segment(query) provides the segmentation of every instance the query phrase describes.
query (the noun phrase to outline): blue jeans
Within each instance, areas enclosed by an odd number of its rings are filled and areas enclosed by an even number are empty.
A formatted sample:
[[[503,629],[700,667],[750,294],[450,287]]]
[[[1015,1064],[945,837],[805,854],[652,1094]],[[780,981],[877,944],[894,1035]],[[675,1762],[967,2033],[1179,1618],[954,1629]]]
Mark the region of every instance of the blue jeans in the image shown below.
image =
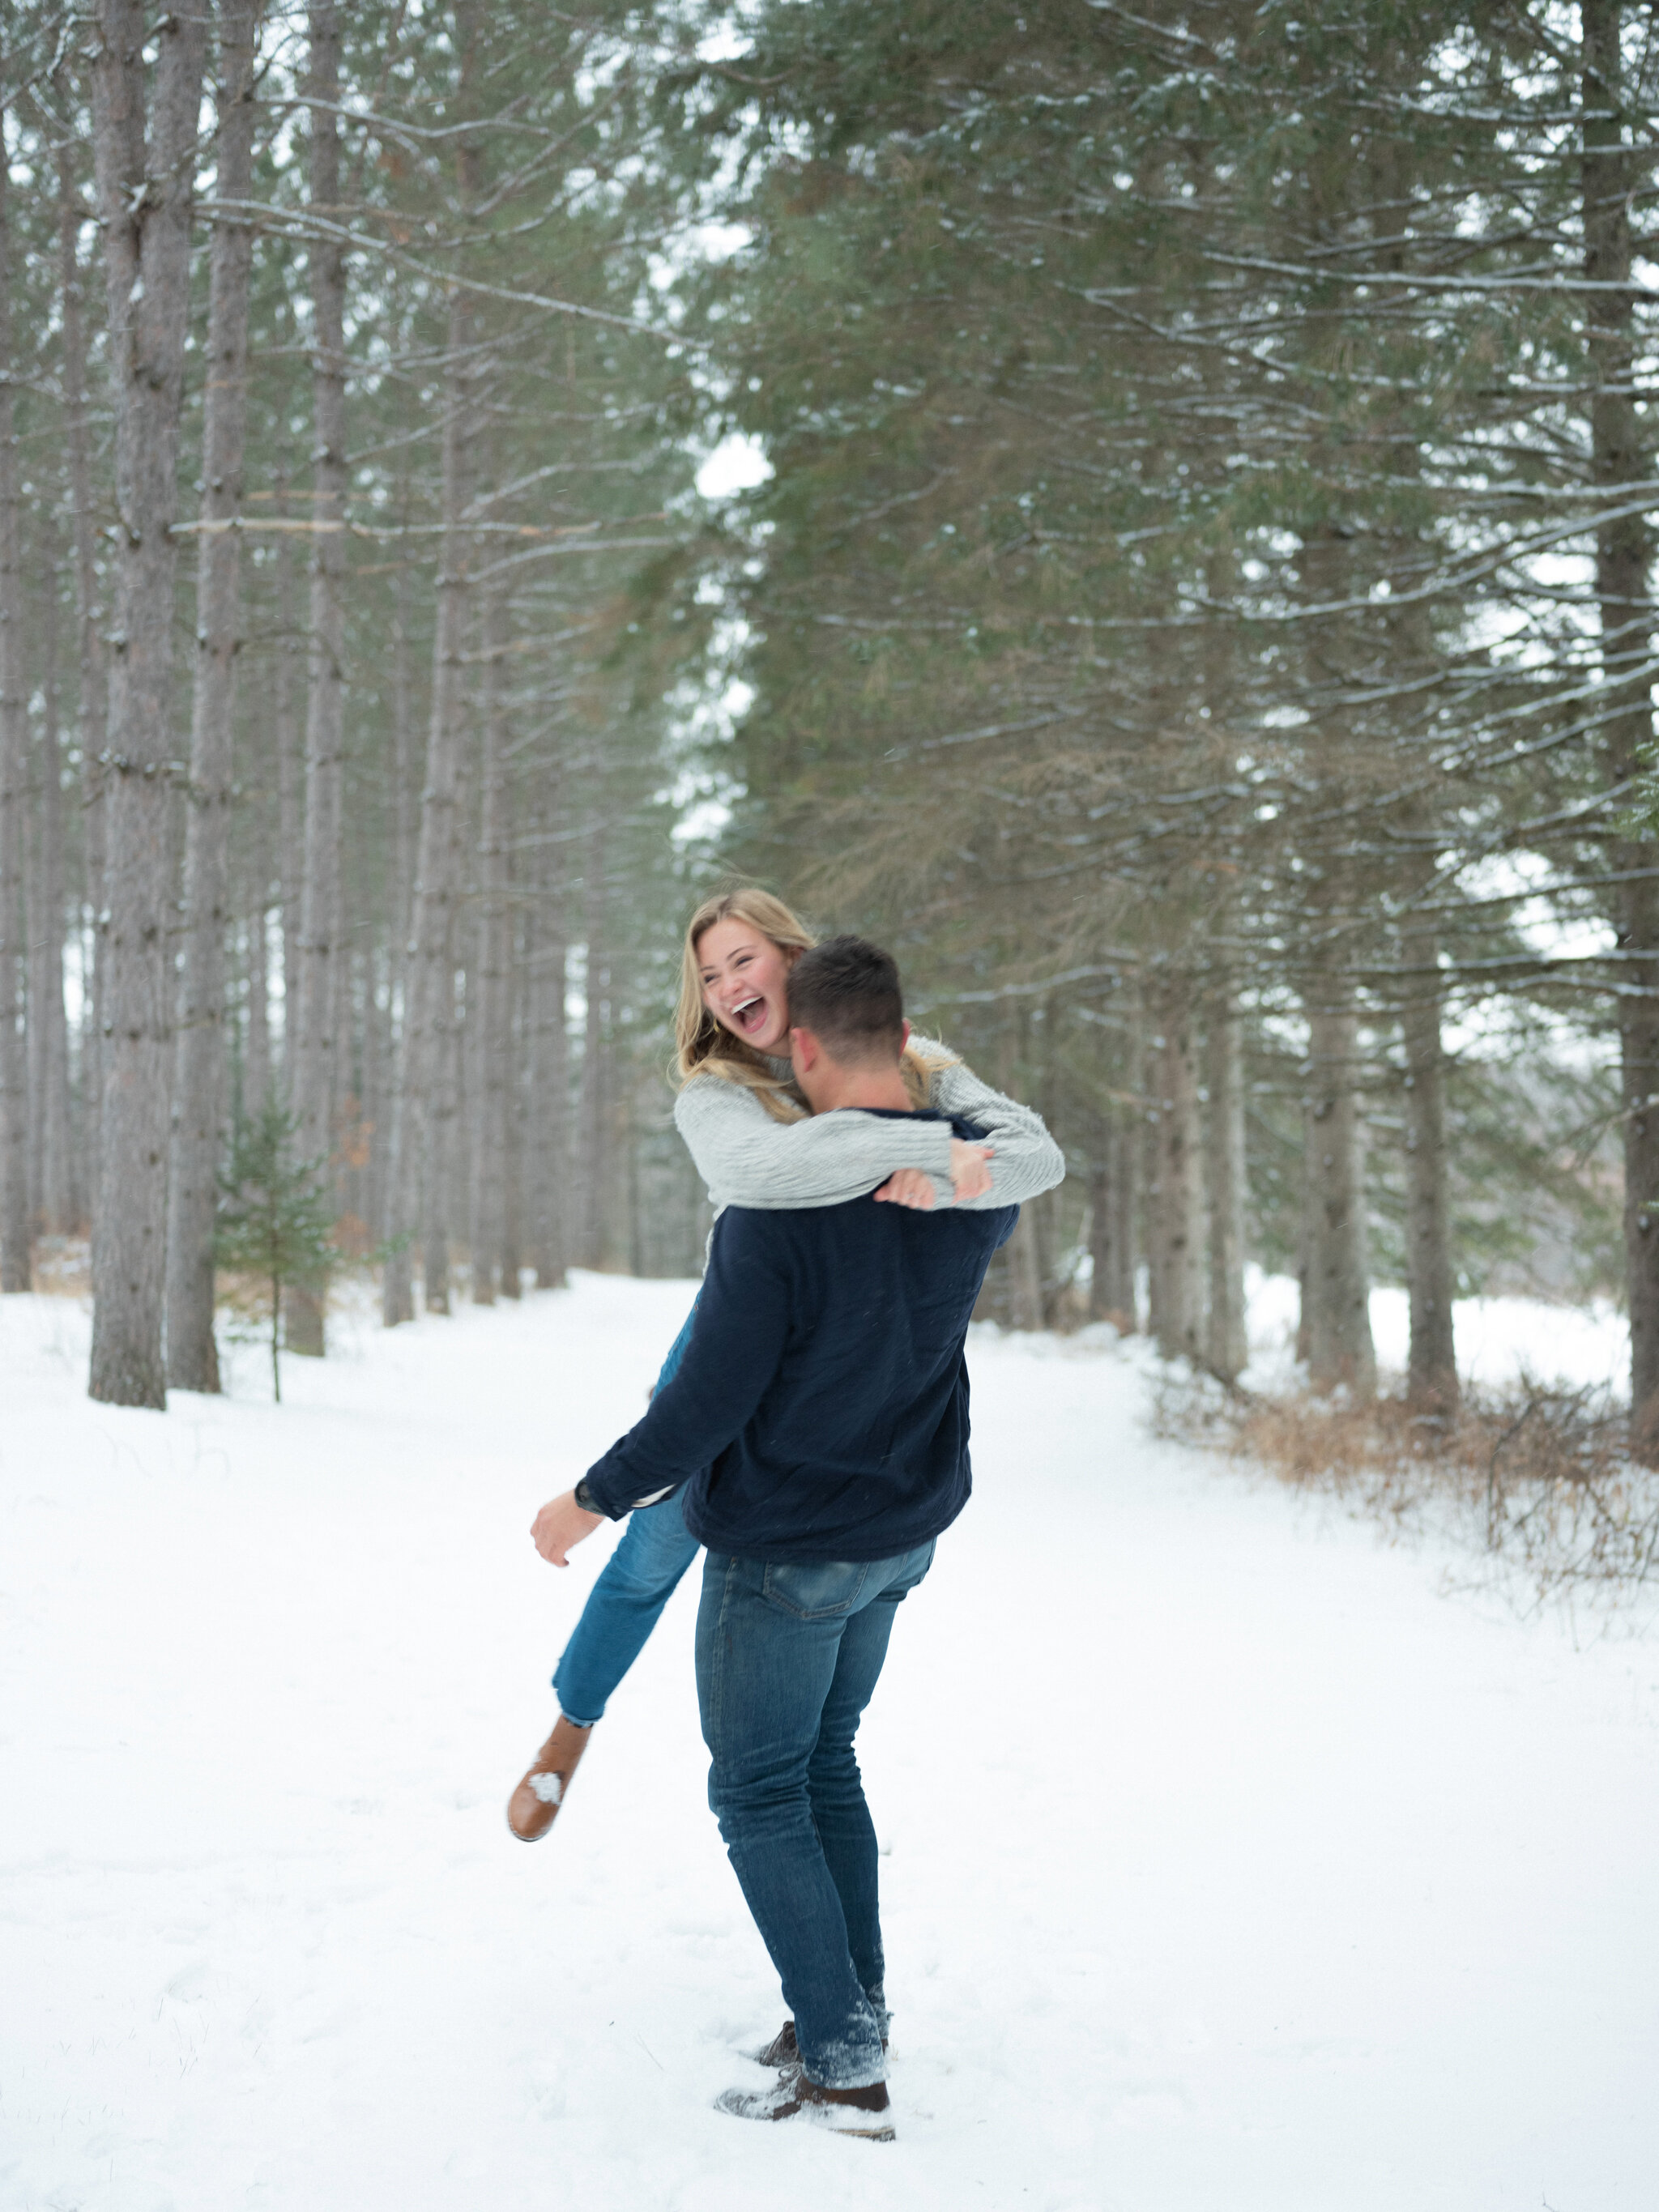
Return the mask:
[[[712,1758],[708,1798],[746,1901],[780,1976],[808,2076],[824,2087],[863,2087],[884,2079],[882,2039],[887,2027],[878,1896],[878,1846],[852,1742],[884,1664],[896,1606],[929,1570],[933,1542],[884,1562],[778,1565],[712,1553],[706,1559],[696,1638],[696,1668],[702,1731]]]
[[[623,1535],[594,1585],[551,1680],[562,1712],[576,1725],[587,1726],[603,1716],[608,1699],[643,1649],[668,1600],[700,1548],[684,1524],[680,1492],[656,1505],[633,1510]],[[655,1387],[662,1389],[677,1370],[692,1330],[696,1303],[664,1364]]]

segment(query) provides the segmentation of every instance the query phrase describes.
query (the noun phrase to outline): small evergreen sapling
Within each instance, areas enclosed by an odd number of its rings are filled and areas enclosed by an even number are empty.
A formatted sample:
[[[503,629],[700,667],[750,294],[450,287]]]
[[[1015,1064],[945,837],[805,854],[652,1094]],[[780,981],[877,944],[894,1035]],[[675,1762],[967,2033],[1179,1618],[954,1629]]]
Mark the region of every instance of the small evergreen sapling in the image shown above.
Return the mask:
[[[220,1178],[222,1196],[216,1236],[216,1261],[220,1267],[258,1281],[268,1301],[274,1397],[280,1403],[279,1352],[283,1291],[292,1284],[320,1291],[336,1255],[331,1237],[331,1210],[324,1183],[325,1161],[295,1158],[297,1120],[270,1094],[255,1116],[239,1115],[234,1127],[229,1168]]]

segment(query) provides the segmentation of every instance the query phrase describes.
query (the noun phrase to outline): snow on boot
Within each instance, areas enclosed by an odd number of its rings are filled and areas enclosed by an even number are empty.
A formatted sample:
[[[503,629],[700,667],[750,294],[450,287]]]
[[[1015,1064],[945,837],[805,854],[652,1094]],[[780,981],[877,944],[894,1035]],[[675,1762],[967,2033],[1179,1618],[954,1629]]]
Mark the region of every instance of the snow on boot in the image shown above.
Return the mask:
[[[775,2085],[757,2092],[732,2088],[715,2100],[715,2108],[735,2117],[771,2122],[794,2121],[820,2126],[832,2132],[880,2142],[896,2140],[885,2081],[862,2087],[836,2089],[817,2084],[798,2065],[783,2067]]]
[[[561,1714],[554,1729],[512,1794],[507,1809],[507,1823],[513,1833],[521,1840],[534,1841],[544,1836],[553,1823],[592,1731],[592,1724],[579,1728]]]

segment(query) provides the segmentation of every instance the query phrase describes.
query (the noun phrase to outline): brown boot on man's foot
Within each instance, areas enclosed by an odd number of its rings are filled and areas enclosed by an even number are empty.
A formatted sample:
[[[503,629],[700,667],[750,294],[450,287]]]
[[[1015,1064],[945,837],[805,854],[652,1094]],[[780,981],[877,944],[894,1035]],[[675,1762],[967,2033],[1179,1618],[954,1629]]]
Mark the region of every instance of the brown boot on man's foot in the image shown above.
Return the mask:
[[[777,2034],[763,2049],[751,2054],[756,2063],[763,2066],[783,2068],[801,2063],[794,2021],[792,2017],[786,2019]],[[889,2039],[884,2033],[881,2039],[882,2051],[886,2054],[889,2048]]]
[[[799,2066],[784,2067],[773,2087],[761,2091],[728,2090],[715,2100],[716,2109],[739,2118],[774,2122],[795,2121],[827,2128],[830,2131],[876,2142],[895,2141],[886,2083],[839,2089],[827,2087],[812,2081]]]
[[[534,1841],[544,1836],[553,1823],[592,1731],[592,1724],[579,1728],[562,1715],[512,1795],[506,1816],[511,1831],[520,1840]]]

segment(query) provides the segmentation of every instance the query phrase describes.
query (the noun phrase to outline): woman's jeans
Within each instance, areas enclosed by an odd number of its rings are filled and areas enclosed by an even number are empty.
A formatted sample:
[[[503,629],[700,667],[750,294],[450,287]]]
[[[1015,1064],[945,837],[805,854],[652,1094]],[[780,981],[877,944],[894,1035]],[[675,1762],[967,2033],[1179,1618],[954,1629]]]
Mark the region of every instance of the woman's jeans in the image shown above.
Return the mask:
[[[935,1549],[933,1543],[878,1563],[774,1564],[712,1553],[706,1559],[696,1644],[702,1728],[712,1758],[708,1796],[744,1894],[781,1981],[807,2075],[824,2087],[864,2087],[885,2078],[881,2042],[887,2026],[878,1895],[878,1846],[852,1742],[883,1667],[897,1605],[927,1573]]]
[[[577,1726],[587,1726],[603,1716],[608,1699],[642,1650],[669,1598],[701,1547],[684,1526],[681,1490],[659,1504],[633,1510],[622,1537],[594,1584],[552,1679],[561,1711]],[[691,1333],[696,1303],[664,1364],[654,1388],[662,1389],[677,1370]]]

